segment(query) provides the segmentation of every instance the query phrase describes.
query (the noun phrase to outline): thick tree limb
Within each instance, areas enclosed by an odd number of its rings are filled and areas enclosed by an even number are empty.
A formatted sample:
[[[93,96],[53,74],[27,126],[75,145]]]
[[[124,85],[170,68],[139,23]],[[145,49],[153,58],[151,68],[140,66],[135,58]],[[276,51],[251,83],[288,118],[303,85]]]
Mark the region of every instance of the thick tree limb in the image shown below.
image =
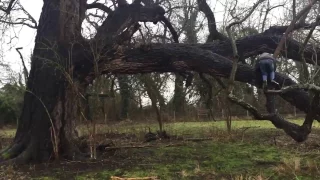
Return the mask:
[[[265,31],[264,30],[264,34],[282,34],[286,31],[289,26],[273,26],[271,27]],[[292,31],[294,31],[300,29],[309,29],[313,27],[314,25],[318,26],[320,25],[319,21],[318,23],[314,22],[310,24],[304,24],[298,23],[294,24]]]
[[[96,8],[101,10],[109,14],[113,12],[111,8],[108,7],[101,3],[93,3],[91,4],[87,4],[87,9],[91,9]]]
[[[282,129],[297,142],[302,142],[306,140],[307,139],[312,127],[312,123],[316,115],[319,108],[319,93],[317,93],[313,99],[308,113],[302,126],[286,121],[284,118],[277,114],[272,114],[264,115],[260,113],[259,113],[257,109],[251,105],[241,100],[240,100],[234,96],[229,96],[229,99],[233,102],[239,105],[250,112],[254,117],[255,119],[260,120],[269,120],[273,123],[276,128]]]
[[[130,49],[125,50],[121,56],[113,56],[114,52],[110,52],[109,58],[102,61],[100,63],[101,72],[106,73],[119,73],[134,74],[139,73],[162,72],[178,72],[195,71],[200,73],[204,73],[220,77],[227,78],[229,77],[232,66],[232,61],[212,52],[200,48],[201,46],[196,47],[184,44],[154,44],[150,45],[143,45],[138,48]],[[279,95],[284,99],[294,105],[299,109],[308,113],[309,101],[308,94],[302,90],[297,89],[295,90],[286,92]],[[250,65],[239,64],[239,66],[234,79],[241,82],[249,83],[258,87],[260,86],[259,80],[255,80],[255,71]],[[276,73],[276,80],[283,86],[290,86],[296,84],[290,78],[282,74]],[[87,77],[92,78],[93,74],[92,74]]]
[[[178,54],[186,55],[193,51],[193,48],[198,49],[207,50],[231,59],[230,54],[232,51],[230,41],[222,41],[218,42],[201,44],[191,44],[187,45],[183,44],[178,45],[176,44],[169,44],[165,45],[167,48],[160,45],[155,45],[154,53],[158,49],[165,48],[161,50],[167,53],[154,54],[154,58],[150,53],[149,56],[142,56],[145,54],[140,52],[139,50],[148,49],[148,47],[132,49],[129,52],[134,54],[128,54],[126,57],[132,61],[136,58],[136,64],[132,66],[128,65],[132,62],[125,64],[121,63],[115,67],[120,67],[119,73],[148,73],[154,70],[158,72],[184,72],[191,69],[172,69],[164,67],[160,68],[159,65],[150,65],[153,59],[155,60],[160,58],[161,64],[172,64],[171,59],[175,59]],[[239,53],[245,58],[257,55],[266,52],[272,53],[276,49],[277,45],[281,38],[279,35],[273,35],[257,34],[259,35],[249,36],[236,41]],[[296,90],[292,91],[280,95],[286,100],[301,110],[307,112],[309,104],[308,105],[309,99],[307,93],[302,90]],[[259,87],[259,80],[255,79],[255,73],[253,68],[249,66],[239,64],[239,69],[236,74],[236,80],[239,81],[252,84]],[[220,77],[225,77],[229,76],[231,65],[231,60],[223,58],[218,61],[212,59],[207,62],[214,65],[216,75]],[[299,57],[299,52],[301,45],[300,43],[292,39],[287,39],[287,57],[296,60],[295,58]],[[313,49],[309,44],[303,54],[307,63],[313,64],[314,51],[318,52],[318,57],[320,57],[320,52],[319,48]],[[280,83],[283,86],[288,86],[296,84],[290,78],[282,74],[276,73],[276,81]],[[82,72],[77,71],[85,76],[90,72],[90,65],[82,65]],[[103,64],[113,59],[114,55],[112,51],[109,51],[110,55],[108,59],[100,62]],[[187,61],[194,58],[194,62],[198,62],[201,57],[197,55],[194,57],[185,57]],[[89,55],[84,55],[80,54],[80,58],[73,58],[76,59],[80,59]],[[138,64],[142,66],[140,70],[134,67]],[[88,80],[95,78],[89,75]],[[201,69],[197,69],[198,72],[203,72]],[[140,57],[146,64],[143,65],[144,62],[140,61]],[[112,67],[112,63],[107,65]],[[114,57],[117,59],[121,61],[118,57]],[[167,57],[167,60],[162,59]],[[154,48],[150,46],[151,50]],[[202,52],[196,51],[201,54]],[[85,64],[85,62],[79,64]]]
[[[232,102],[236,104],[249,111],[253,116],[256,120],[268,120],[272,122],[276,128],[283,129],[287,135],[288,134],[291,137],[297,142],[301,142],[305,141],[308,137],[308,136],[311,131],[313,121],[317,115],[317,112],[319,112],[319,92],[317,92],[313,99],[310,107],[304,122],[302,126],[300,126],[294,123],[289,122],[283,118],[283,117],[278,114],[276,114],[274,110],[274,106],[270,107],[275,104],[272,102],[273,98],[270,94],[266,94],[267,99],[267,103],[266,106],[269,112],[269,114],[264,115],[259,112],[255,107],[231,94],[228,95],[228,99]],[[220,84],[222,88],[226,89],[228,87],[219,79],[217,79],[218,83]]]
[[[222,40],[227,40],[228,38],[219,32],[217,30],[215,18],[214,14],[209,6],[206,1],[207,0],[197,0],[198,6],[200,11],[204,13],[207,19],[208,23],[209,35],[206,42],[212,42],[212,41],[217,39]]]
[[[179,42],[178,38],[179,38],[178,34],[170,22],[167,18],[163,16],[163,18],[161,18],[162,22],[167,26],[171,33],[173,39],[175,43],[178,43]]]
[[[94,36],[94,40],[99,41],[101,41],[104,45],[104,46],[112,44],[115,37],[117,36],[123,31],[127,28],[134,24],[138,22],[158,22],[163,16],[165,12],[165,11],[162,7],[158,6],[148,7],[144,7],[138,4],[133,4],[126,6],[117,8],[114,12],[115,13],[110,14],[97,31],[97,33],[95,37]]]
[[[252,57],[250,56],[255,56],[264,52],[273,53],[281,39],[281,35],[259,34],[256,35],[248,36],[237,40],[236,42],[238,50],[239,55],[245,58]],[[205,49],[213,52],[228,58],[232,60],[232,55],[230,54],[232,51],[231,45],[229,41],[225,41],[221,42],[212,43],[198,44],[191,45],[202,48],[200,49]],[[302,44],[292,38],[288,38],[286,41],[287,51],[285,55],[290,59],[301,62],[300,56],[299,52]],[[305,48],[303,55],[305,59],[308,64],[315,64],[314,60],[314,56],[320,57],[320,48],[308,44]],[[320,65],[320,63],[318,60],[317,65]]]

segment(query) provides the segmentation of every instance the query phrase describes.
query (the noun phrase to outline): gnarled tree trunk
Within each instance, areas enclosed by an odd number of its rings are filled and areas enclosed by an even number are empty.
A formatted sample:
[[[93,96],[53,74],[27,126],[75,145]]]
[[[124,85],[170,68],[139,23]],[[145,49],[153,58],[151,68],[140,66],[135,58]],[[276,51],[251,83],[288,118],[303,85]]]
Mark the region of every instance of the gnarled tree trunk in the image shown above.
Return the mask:
[[[73,143],[75,123],[78,115],[76,102],[77,98],[77,93],[75,93],[80,86],[74,83],[69,82],[65,74],[71,71],[71,60],[66,56],[61,55],[57,46],[57,42],[61,40],[71,43],[75,38],[79,38],[81,34],[80,29],[81,21],[80,17],[84,15],[80,8],[87,1],[49,0],[44,0],[42,12],[39,22],[32,59],[30,75],[28,79],[27,88],[24,98],[24,104],[17,131],[13,144],[2,154],[2,159],[11,159],[16,163],[23,163],[30,160],[37,161],[43,161],[49,159],[52,155],[55,145],[59,146],[55,151],[66,152],[73,149]]]

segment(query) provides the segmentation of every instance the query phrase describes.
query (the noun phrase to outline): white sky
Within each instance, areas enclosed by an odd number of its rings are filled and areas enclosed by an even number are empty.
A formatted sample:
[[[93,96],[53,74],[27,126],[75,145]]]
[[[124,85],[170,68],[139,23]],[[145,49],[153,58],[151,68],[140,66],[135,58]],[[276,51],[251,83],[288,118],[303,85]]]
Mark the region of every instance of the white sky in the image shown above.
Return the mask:
[[[18,32],[18,36],[19,38],[15,40],[12,44],[5,46],[3,46],[4,57],[4,61],[10,63],[12,69],[16,72],[21,72],[22,65],[21,62],[19,55],[16,51],[15,48],[19,47],[23,47],[21,51],[23,56],[25,60],[29,62],[31,53],[34,45],[34,41],[36,34],[36,30],[25,26],[22,27],[22,29],[20,25],[13,30],[17,32]],[[34,2],[30,3],[30,0],[20,0],[21,3],[26,10],[38,21],[39,19],[43,3],[43,1],[41,0],[31,0]],[[28,70],[30,70],[30,68],[29,63],[28,64],[26,61]],[[9,48],[12,47],[12,49]]]

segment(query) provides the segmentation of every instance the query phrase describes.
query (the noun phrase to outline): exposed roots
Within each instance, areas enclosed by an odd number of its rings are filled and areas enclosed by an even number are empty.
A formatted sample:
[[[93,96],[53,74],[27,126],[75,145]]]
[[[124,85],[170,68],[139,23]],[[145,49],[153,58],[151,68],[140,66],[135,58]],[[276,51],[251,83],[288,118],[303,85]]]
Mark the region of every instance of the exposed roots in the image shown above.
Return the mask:
[[[0,154],[0,161],[3,161],[17,157],[17,156],[23,152],[26,148],[26,142],[24,141],[20,141],[22,142],[15,143],[13,144],[9,147],[3,150]]]
[[[32,154],[34,149],[34,143],[30,143],[26,149],[24,143],[19,143],[21,144],[15,144],[10,148],[6,151],[5,151],[1,154],[4,158],[2,162],[0,162],[0,165],[19,165],[28,163],[32,158]]]

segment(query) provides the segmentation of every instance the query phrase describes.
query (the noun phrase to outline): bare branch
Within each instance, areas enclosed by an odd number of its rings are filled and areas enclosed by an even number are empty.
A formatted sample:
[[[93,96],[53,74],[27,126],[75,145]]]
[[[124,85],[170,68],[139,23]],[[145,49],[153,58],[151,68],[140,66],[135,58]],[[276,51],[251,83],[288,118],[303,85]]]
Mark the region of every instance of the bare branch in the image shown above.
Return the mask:
[[[240,24],[246,20],[246,19],[250,17],[250,16],[254,11],[259,4],[265,0],[259,0],[251,9],[249,13],[242,19],[241,20],[230,23],[226,28],[226,30],[228,34],[229,38],[231,42],[233,54],[233,63],[232,70],[230,74],[229,81],[229,86],[228,90],[230,93],[233,89],[233,85],[235,77],[235,74],[237,70],[237,65],[239,58],[238,52],[236,44],[235,39],[231,32],[231,27],[235,25]]]
[[[16,0],[11,0],[9,3],[8,7],[5,9],[2,7],[0,7],[0,10],[5,12],[6,14],[10,14],[11,11],[13,7],[13,5]]]
[[[309,73],[307,63],[304,56],[303,52],[304,52],[308,42],[312,35],[317,25],[320,21],[320,15],[318,15],[315,22],[313,26],[309,32],[300,50],[299,54],[301,58],[303,63],[302,62],[304,70],[304,74],[307,79],[309,79]]]
[[[278,46],[274,52],[273,57],[277,58],[280,54],[280,52],[283,48],[283,46],[287,37],[288,37],[289,33],[291,33],[294,28],[296,21],[298,21],[306,12],[310,11],[311,7],[319,0],[312,0],[310,3],[299,12],[293,21],[291,21],[291,23],[285,32],[285,33],[282,37],[281,41],[279,42]]]
[[[26,10],[25,9],[18,1],[18,3],[23,12],[27,15],[29,19],[27,20],[29,20],[35,25],[33,26],[36,30],[38,27],[37,22],[30,13]]]
[[[164,17],[160,19],[162,20],[162,21],[170,31],[173,39],[175,43],[178,43],[179,41],[178,39],[179,37],[176,31],[170,22],[166,17]]]
[[[262,31],[264,31],[265,27],[265,25],[267,18],[268,15],[271,11],[272,10],[278,7],[285,6],[283,5],[278,5],[273,7],[269,7],[269,0],[268,2],[268,9],[267,7],[266,11],[262,24]]]
[[[32,25],[25,22],[27,21],[24,19],[19,22],[13,22],[2,20],[0,18],[0,22],[3,23],[5,23],[11,25],[24,25],[34,29],[37,29],[37,26],[36,25]]]
[[[197,0],[198,6],[200,11],[204,13],[206,17],[208,22],[208,26],[209,32],[210,33],[207,39],[207,42],[212,42],[212,41],[217,39],[222,40],[227,40],[228,38],[219,32],[217,30],[215,18],[214,14],[209,6],[206,1],[207,0]]]
[[[29,76],[28,71],[25,64],[24,59],[20,51],[22,48],[23,47],[18,47],[20,48],[16,48],[16,50],[19,54],[20,55],[20,59],[21,59],[24,70],[23,71],[25,80],[26,82]]]

